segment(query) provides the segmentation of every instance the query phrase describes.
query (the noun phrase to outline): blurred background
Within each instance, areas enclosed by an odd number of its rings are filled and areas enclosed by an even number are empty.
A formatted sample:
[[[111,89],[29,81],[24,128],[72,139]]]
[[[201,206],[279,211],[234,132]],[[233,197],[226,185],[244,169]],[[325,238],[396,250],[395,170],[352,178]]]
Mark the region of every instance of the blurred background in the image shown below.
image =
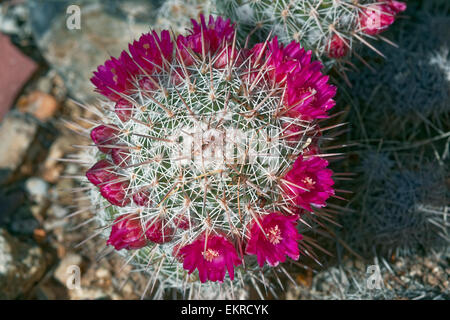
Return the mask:
[[[116,56],[135,38],[153,28],[170,28],[180,33],[199,12],[216,12],[208,0],[118,0],[98,1],[5,0],[0,3],[0,299],[139,299],[146,282],[145,276],[133,272],[119,256],[111,255],[102,259],[100,239],[86,240],[96,231],[93,223],[80,224],[89,220],[89,213],[76,211],[83,199],[73,200],[83,190],[70,177],[82,174],[77,163],[58,161],[79,151],[72,146],[81,143],[65,120],[70,120],[89,127],[87,120],[95,116],[77,105],[95,103],[97,97],[89,80],[93,71],[111,55]],[[334,165],[355,174],[353,181],[338,181],[339,185],[354,192],[345,201],[335,205],[339,214],[336,238],[323,240],[332,256],[324,255],[321,266],[292,270],[296,285],[287,283],[280,296],[287,299],[449,299],[449,224],[450,64],[450,2],[446,0],[407,1],[408,9],[384,36],[398,45],[378,41],[375,46],[387,57],[382,57],[367,48],[358,53],[371,65],[356,61],[355,70],[347,74],[350,84],[330,72],[339,88],[337,111],[346,111],[343,119],[350,127],[340,137],[342,144],[355,146],[345,149],[346,157]],[[67,8],[74,3],[81,9],[80,29],[69,29]],[[81,289],[68,288],[67,283],[71,275],[67,268],[73,265],[81,266]],[[369,266],[376,266],[381,273],[382,285],[373,289],[367,286]]]

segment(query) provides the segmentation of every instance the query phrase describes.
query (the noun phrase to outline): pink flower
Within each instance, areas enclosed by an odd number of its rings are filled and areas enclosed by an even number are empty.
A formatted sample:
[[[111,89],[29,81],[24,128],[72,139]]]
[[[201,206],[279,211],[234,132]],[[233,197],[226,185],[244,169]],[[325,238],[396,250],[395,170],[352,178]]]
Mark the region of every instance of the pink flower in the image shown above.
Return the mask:
[[[115,126],[111,125],[100,125],[91,130],[90,136],[92,140],[97,146],[99,150],[103,153],[111,153],[111,148],[104,145],[111,145],[116,143],[118,139],[119,131]]]
[[[136,205],[141,206],[146,206],[151,202],[149,198],[150,196],[150,194],[148,190],[141,190],[134,194],[133,195],[133,201]]]
[[[336,34],[333,34],[333,35],[329,41],[329,42],[326,49],[329,57],[332,58],[338,59],[343,57],[347,55],[349,50],[348,46],[340,36]]]
[[[157,89],[157,83],[153,78],[145,77],[141,79],[140,79],[138,83],[140,88],[145,91],[151,92]]]
[[[129,185],[130,184],[126,181],[122,182],[113,182],[105,184],[106,185],[101,186],[100,191],[101,195],[109,202],[114,205],[118,206],[123,207],[128,204],[130,200],[127,194],[127,190]]]
[[[290,74],[287,79],[287,87],[284,101],[285,109],[282,111],[283,115],[300,118],[304,120],[311,120],[321,118],[328,118],[327,111],[335,106],[335,102],[333,99],[336,93],[337,87],[328,84],[329,77],[324,75],[320,72],[322,65],[317,60],[312,63],[301,67],[303,68]]]
[[[284,108],[280,112],[281,115],[308,120],[327,117],[327,111],[335,105],[333,98],[336,93],[336,87],[328,84],[329,77],[321,74],[322,64],[318,61],[311,61],[312,51],[306,52],[297,42],[293,41],[285,47],[278,43],[276,36],[273,40],[265,45],[261,43],[256,44],[252,49],[244,53],[249,59],[251,68],[245,75],[244,80],[249,80],[251,83],[257,79],[256,77],[260,78],[259,71],[265,65],[268,72],[262,73],[266,79],[271,81],[279,87],[286,86],[286,91],[284,97]]]
[[[268,65],[271,70],[269,73],[271,78],[277,83],[280,84],[284,83],[288,74],[295,72],[311,64],[311,59],[312,51],[307,52],[302,48],[298,42],[293,41],[285,47],[278,44],[277,37],[274,37],[270,44],[269,42],[266,56],[268,60]]]
[[[289,73],[290,74],[305,67],[311,63],[311,51],[306,52],[297,42],[293,41],[285,47],[281,43],[280,45],[276,36],[269,42],[256,44],[252,49],[248,51],[246,55],[250,57],[251,66],[260,68],[265,65],[268,71],[264,74],[267,79],[272,81],[280,86],[284,84]]]
[[[178,228],[183,230],[187,230],[189,229],[191,224],[188,217],[187,216],[183,214],[180,214],[174,218],[173,222],[177,229]]]
[[[334,182],[331,178],[333,174],[332,170],[327,169],[328,161],[316,156],[312,156],[305,160],[301,154],[295,162],[292,169],[281,179],[281,188],[285,191],[284,196],[289,199],[292,203],[301,207],[309,211],[312,211],[311,204],[322,207],[330,196],[334,194],[333,186]]]
[[[117,178],[116,174],[112,172],[114,165],[108,161],[103,159],[99,161],[86,172],[86,176],[89,181],[96,186],[100,185]]]
[[[129,50],[134,61],[150,75],[154,72],[160,72],[164,62],[166,64],[172,61],[173,53],[173,43],[168,30],[162,30],[160,37],[154,30],[150,33],[144,34],[138,40],[133,42],[133,44],[129,44]]]
[[[286,140],[286,143],[291,146],[295,146],[302,138],[306,133],[304,128],[298,125],[291,123],[287,122],[283,122],[282,125],[282,129],[281,138]]]
[[[115,102],[121,98],[120,93],[127,94],[132,87],[132,84],[130,78],[130,69],[128,65],[124,65],[122,61],[127,61],[131,59],[126,52],[122,52],[121,58],[117,59],[111,56],[111,59],[106,61],[104,65],[99,66],[91,80],[91,81],[97,89],[95,90]]]
[[[203,14],[200,14],[200,25],[196,20],[192,19],[191,21],[193,25],[192,35],[201,35],[203,30],[204,39],[206,40],[207,49],[213,54],[220,48],[223,48],[226,43],[232,41],[235,33],[234,25],[232,25],[230,19],[225,20],[219,16],[215,20],[213,16],[209,16],[208,24],[206,24],[205,18]],[[196,51],[197,53],[201,53],[201,51]]]
[[[237,266],[241,264],[241,260],[238,255],[234,246],[224,235],[209,235],[207,239],[205,234],[203,234],[193,242],[181,248],[179,251],[183,259],[183,267],[191,273],[196,269],[198,269],[200,280],[203,284],[206,280],[223,282],[225,275],[227,269],[231,280],[234,280],[234,266]]]
[[[121,121],[125,122],[129,121],[132,116],[133,108],[134,108],[132,104],[128,101],[124,99],[121,99],[116,102],[115,107],[115,112]]]
[[[300,252],[297,241],[302,239],[296,228],[298,216],[285,216],[277,212],[273,212],[258,219],[259,225],[256,221],[252,221],[249,227],[250,238],[247,243],[246,250],[246,254],[257,255],[258,264],[262,267],[266,261],[271,266],[277,266],[280,262],[284,262],[287,255],[294,260],[298,260]]]
[[[140,220],[138,214],[126,214],[120,216],[114,220],[112,227],[111,233],[107,242],[108,245],[112,245],[116,250],[120,250],[125,248],[126,250],[139,249],[147,245],[147,241],[141,226]]]
[[[159,218],[155,218],[147,223],[145,233],[148,240],[153,242],[156,243],[160,244],[172,241],[174,233],[174,230],[160,219]]]
[[[203,52],[207,57],[210,52],[211,56],[225,48],[233,39],[235,30],[229,19],[224,21],[222,17],[213,18],[213,16],[209,16],[208,25],[206,22],[204,15],[200,14],[200,23],[193,19],[192,20],[193,28],[190,35],[186,36],[187,37],[181,35],[177,37],[177,47],[182,60],[187,67],[193,63],[193,59],[191,53],[189,53],[189,49],[199,55],[203,55]]]
[[[359,20],[362,31],[370,35],[375,35],[380,33],[386,30],[395,20],[395,16],[400,12],[406,10],[406,3],[398,1],[389,0],[383,1],[384,0],[379,0],[378,3],[371,4],[364,8],[360,14]]]

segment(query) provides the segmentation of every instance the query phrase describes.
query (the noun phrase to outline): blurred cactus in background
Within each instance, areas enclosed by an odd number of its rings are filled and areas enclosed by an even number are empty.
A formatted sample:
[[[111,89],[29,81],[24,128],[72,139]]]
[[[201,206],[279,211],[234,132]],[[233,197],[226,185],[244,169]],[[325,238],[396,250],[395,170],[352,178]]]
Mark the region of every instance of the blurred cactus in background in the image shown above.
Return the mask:
[[[444,134],[450,130],[450,40],[448,36],[450,32],[450,4],[446,1],[433,0],[420,3],[410,3],[411,12],[418,11],[407,20],[399,21],[396,27],[387,36],[398,44],[398,48],[385,44],[380,44],[379,48],[386,56],[386,60],[366,49],[361,52],[362,57],[372,66],[375,72],[369,70],[362,64],[358,65],[361,73],[353,73],[348,76],[353,87],[346,89],[343,83],[341,97],[352,104],[354,108],[353,117],[350,121],[354,124],[352,135],[364,139],[376,139],[393,140],[413,143]]]
[[[449,243],[449,231],[450,224],[448,220],[449,208],[448,203],[449,195],[447,183],[448,172],[443,164],[436,161],[427,164],[414,159],[414,154],[396,154],[369,150],[361,153],[362,161],[362,167],[354,170],[361,173],[357,183],[359,191],[351,201],[350,207],[358,210],[355,214],[344,217],[343,222],[345,229],[351,229],[352,233],[346,234],[346,241],[356,250],[367,256],[376,253],[385,256],[410,254],[433,248],[440,250]],[[398,168],[398,160],[406,165]]]
[[[446,35],[450,34],[450,5],[447,1],[435,0],[423,2],[408,2],[410,18],[399,22],[386,36],[398,44],[398,49],[383,43],[379,48],[386,56],[385,60],[366,49],[361,52],[362,57],[377,71],[368,70],[361,62],[358,66],[362,72],[349,74],[351,89],[342,83],[338,101],[351,107],[347,117],[352,127],[346,138],[362,146],[351,157],[352,166],[359,175],[353,187],[357,192],[348,206],[355,212],[342,218],[344,228],[342,234],[350,246],[367,255],[380,254],[384,256],[419,253],[434,250],[447,250],[449,241],[449,188],[450,106],[449,39]],[[354,230],[351,234],[344,235],[345,230]]]
[[[317,59],[321,60],[327,68],[337,65],[341,71],[353,66],[347,58],[352,53],[359,57],[355,49],[362,44],[381,54],[370,42],[370,40],[380,38],[379,34],[385,31],[396,19],[397,15],[404,11],[407,5],[403,2],[388,0],[369,1],[333,0],[303,0],[299,1],[283,0],[270,1],[266,0],[216,0],[217,11],[221,14],[229,17],[238,24],[240,37],[244,40],[248,35],[257,41],[262,41],[270,34],[278,36],[282,43],[288,43],[293,40],[300,41],[307,50],[312,50]]]

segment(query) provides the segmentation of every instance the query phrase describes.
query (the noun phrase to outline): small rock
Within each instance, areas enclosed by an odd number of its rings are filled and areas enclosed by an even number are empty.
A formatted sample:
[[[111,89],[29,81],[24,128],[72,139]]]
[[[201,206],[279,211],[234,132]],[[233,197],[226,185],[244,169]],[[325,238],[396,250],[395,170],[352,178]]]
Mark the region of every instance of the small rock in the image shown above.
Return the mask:
[[[42,228],[38,228],[34,230],[34,234],[33,235],[36,242],[40,243],[44,242],[45,238],[46,238],[46,234],[45,230],[41,229]]]
[[[27,293],[32,288],[33,284],[39,280],[44,274],[46,266],[42,251],[38,246],[28,244],[19,241],[13,237],[4,229],[0,229],[0,289],[0,299],[16,299],[19,295]]]
[[[101,278],[109,278],[111,276],[110,271],[104,268],[99,268],[95,273],[96,277]]]
[[[37,66],[35,62],[24,55],[15,47],[13,46],[8,37],[0,33],[0,58],[1,56],[0,62],[0,122],[11,107],[17,95],[26,82],[36,70]]]
[[[23,160],[35,137],[37,132],[37,125],[26,120],[22,117],[10,113],[0,124],[0,171],[4,171],[0,177],[0,180],[6,181],[17,168],[22,164]]]
[[[438,279],[434,276],[430,274],[431,275],[428,275],[426,279],[429,284],[434,287],[435,285],[436,287],[439,283]]]
[[[58,219],[61,219],[67,216],[68,212],[68,209],[56,204],[52,204],[48,211],[48,215],[49,215]]]
[[[67,140],[63,137],[59,137],[51,146],[48,155],[46,159],[42,168],[42,173],[41,175],[44,180],[50,183],[56,183],[58,180],[64,168],[63,164],[56,159],[63,158],[64,152],[64,148],[67,148]]]
[[[48,185],[45,181],[41,179],[36,177],[32,177],[27,180],[25,184],[25,187],[27,191],[31,197],[34,202],[38,203],[38,204],[43,202],[46,198],[48,194]]]
[[[46,121],[50,118],[54,116],[57,111],[59,107],[59,104],[55,98],[51,95],[41,91],[34,91],[26,96],[22,96],[17,103],[17,107],[20,111],[32,114],[38,119],[42,121]]]

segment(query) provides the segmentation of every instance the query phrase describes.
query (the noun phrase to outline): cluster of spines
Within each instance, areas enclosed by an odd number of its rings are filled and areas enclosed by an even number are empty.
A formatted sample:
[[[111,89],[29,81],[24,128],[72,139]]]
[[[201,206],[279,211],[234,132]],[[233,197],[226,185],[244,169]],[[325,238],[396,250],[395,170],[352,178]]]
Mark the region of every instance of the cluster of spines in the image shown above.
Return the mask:
[[[235,267],[244,264],[239,273],[240,283],[251,274],[252,255],[256,255],[259,266],[276,266],[288,256],[297,261],[301,253],[314,256],[302,240],[295,225],[314,208],[323,207],[330,196],[334,196],[332,173],[319,147],[321,132],[316,119],[327,118],[327,111],[334,106],[335,87],[327,85],[328,77],[321,73],[322,64],[311,61],[311,55],[294,42],[286,46],[280,45],[276,38],[256,45],[252,49],[242,48],[237,44],[235,31],[229,20],[211,18],[207,22],[202,15],[200,23],[193,21],[193,31],[187,36],[172,37],[168,31],[154,32],[143,35],[129,47],[131,55],[124,51],[118,59],[112,58],[99,67],[92,80],[98,91],[110,100],[103,102],[103,123],[93,128],[90,135],[98,150],[94,156],[99,160],[86,173],[88,180],[98,188],[91,191],[93,201],[99,201],[98,192],[104,198],[96,214],[106,230],[111,230],[107,244],[131,253],[131,260],[144,261],[146,271],[152,270],[153,287],[158,280],[170,287],[180,288],[194,279],[186,274],[198,270],[199,281],[233,281]],[[249,133],[249,137],[234,142],[231,157],[204,158],[204,154],[214,145],[214,139],[203,139],[208,130],[215,130],[226,139],[228,131],[238,130]],[[251,163],[249,143],[252,139],[262,146]],[[187,154],[183,140],[193,139]],[[267,144],[276,151],[268,153]],[[200,131],[200,142],[195,140]],[[230,280],[224,278],[227,270]]]

